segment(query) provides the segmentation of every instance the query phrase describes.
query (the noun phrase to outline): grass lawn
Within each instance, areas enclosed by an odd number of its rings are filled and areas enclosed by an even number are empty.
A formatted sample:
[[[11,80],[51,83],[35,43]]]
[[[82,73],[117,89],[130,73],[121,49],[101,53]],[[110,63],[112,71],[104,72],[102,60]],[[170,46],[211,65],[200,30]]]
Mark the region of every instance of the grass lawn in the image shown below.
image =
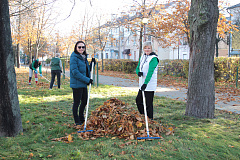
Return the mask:
[[[31,86],[28,85],[28,73],[18,71],[17,78],[19,99],[23,129],[23,133],[15,137],[0,138],[0,159],[61,159],[65,160],[70,159],[165,159],[195,159],[199,160],[212,159],[228,159],[235,160],[240,159],[240,115],[234,114],[222,111],[215,110],[216,119],[198,119],[191,117],[184,116],[185,108],[185,103],[161,97],[154,97],[154,119],[160,123],[165,124],[174,128],[174,134],[168,135],[163,134],[161,139],[157,140],[145,141],[130,140],[126,141],[124,139],[112,138],[114,136],[103,137],[92,140],[83,140],[78,137],[76,133],[76,129],[69,127],[74,123],[72,115],[72,91],[66,78],[62,85],[62,89],[53,88],[53,90],[48,90],[49,84],[45,79],[39,78],[40,85],[36,86],[33,81]],[[92,87],[90,101],[90,106],[89,111],[90,113],[101,105],[107,100],[114,97],[127,103],[130,110],[136,110],[135,98],[138,93],[118,87],[101,85],[98,87]],[[60,141],[52,141],[51,139],[66,136],[70,134],[73,136],[72,142],[68,143]],[[44,73],[43,76],[51,78]]]

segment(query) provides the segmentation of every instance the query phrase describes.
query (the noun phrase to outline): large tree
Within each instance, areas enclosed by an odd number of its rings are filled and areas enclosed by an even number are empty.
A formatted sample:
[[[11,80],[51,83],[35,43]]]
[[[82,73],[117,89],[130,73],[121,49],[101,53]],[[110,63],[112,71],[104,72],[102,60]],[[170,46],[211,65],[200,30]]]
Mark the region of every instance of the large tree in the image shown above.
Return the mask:
[[[16,82],[16,75],[14,67],[14,56],[12,47],[12,43],[10,25],[9,11],[8,0],[1,0],[0,7],[0,27],[1,25],[0,33],[0,62],[1,60],[0,67],[0,103],[0,137],[3,136],[13,136],[17,135],[21,130],[22,132],[22,125],[19,105],[17,89]]]
[[[215,103],[215,99],[214,72],[214,53],[216,37],[217,25],[219,15],[218,4],[218,0],[191,0],[191,7],[188,15],[190,24],[190,51],[189,68],[188,87],[187,98],[186,115],[201,118],[214,118]]]

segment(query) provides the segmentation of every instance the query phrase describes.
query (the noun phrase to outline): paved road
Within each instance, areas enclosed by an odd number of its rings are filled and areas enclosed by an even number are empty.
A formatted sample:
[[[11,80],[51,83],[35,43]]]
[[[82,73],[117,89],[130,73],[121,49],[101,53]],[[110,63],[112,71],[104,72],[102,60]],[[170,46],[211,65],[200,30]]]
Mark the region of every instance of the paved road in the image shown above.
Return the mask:
[[[215,95],[216,99],[216,103],[215,107],[216,109],[225,110],[237,113],[238,114],[240,114],[240,95],[238,96],[230,96],[226,94],[218,94],[216,93]],[[133,80],[125,79],[120,78],[116,77],[107,76],[99,75],[99,83],[101,84],[108,85],[112,85],[122,87],[133,90],[138,91],[138,82]],[[158,86],[156,91],[155,96],[165,97],[173,99],[181,100],[182,101],[186,101],[187,95],[187,89],[183,88],[178,88],[162,86]],[[222,97],[229,97],[233,100],[231,101],[222,100]],[[66,72],[66,75],[69,76],[69,73]]]

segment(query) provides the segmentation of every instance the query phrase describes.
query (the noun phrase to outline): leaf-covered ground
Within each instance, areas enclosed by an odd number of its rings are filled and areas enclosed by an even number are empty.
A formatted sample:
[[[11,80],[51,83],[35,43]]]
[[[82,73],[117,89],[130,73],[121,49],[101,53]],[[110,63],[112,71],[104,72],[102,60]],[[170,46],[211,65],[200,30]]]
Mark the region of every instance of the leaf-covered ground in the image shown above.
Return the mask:
[[[223,81],[221,82],[215,82],[215,93],[217,93],[219,94],[217,98],[216,96],[216,102],[223,101],[221,102],[226,103],[232,101],[240,102],[240,82],[238,82],[238,89],[236,86],[236,82],[229,82]],[[166,76],[158,75],[158,86],[162,86],[161,85],[168,87],[183,88],[187,89],[188,85],[187,79],[180,77],[175,77],[167,75]],[[122,72],[110,71],[105,71],[103,72],[99,72],[100,76],[101,75],[116,77],[127,79],[135,80],[137,84],[138,80],[138,76],[135,74],[127,74]],[[235,103],[234,106],[235,106],[240,104]]]
[[[80,131],[84,131],[93,130],[90,132],[82,132],[78,133],[78,137],[85,140],[89,140],[89,139],[93,140],[99,137],[110,136],[114,139],[117,137],[120,139],[129,140],[133,140],[138,138],[136,137],[147,137],[145,125],[145,117],[137,111],[133,110],[124,102],[120,100],[115,98],[111,98],[105,102],[95,110],[91,114],[88,119],[87,124],[86,130],[84,130],[84,124],[80,126],[80,125],[77,126],[73,125],[69,125],[69,127],[73,127]],[[166,125],[164,126],[156,121],[148,119],[150,137],[157,137],[162,138],[162,134],[170,135],[173,134],[173,128]],[[69,141],[68,138],[55,138],[51,140],[59,141],[61,140],[65,141]]]
[[[22,124],[23,124],[23,132],[15,137],[0,137],[0,159],[4,159],[13,160],[18,159],[22,160],[29,159],[109,159],[162,159],[166,160],[191,159],[217,159],[234,159],[238,160],[240,156],[240,115],[235,114],[228,112],[215,110],[215,119],[200,119],[184,116],[186,106],[185,102],[159,97],[154,97],[154,124],[150,124],[150,128],[155,131],[154,126],[163,126],[163,131],[158,133],[161,138],[150,141],[139,141],[135,139],[137,135],[131,135],[131,125],[128,124],[133,122],[133,129],[140,132],[145,130],[144,118],[136,113],[137,109],[135,102],[137,92],[119,87],[110,86],[106,85],[92,86],[90,100],[89,115],[93,112],[93,117],[89,116],[89,122],[87,127],[93,127],[95,132],[91,134],[96,133],[98,127],[91,126],[93,122],[97,122],[96,126],[101,127],[100,137],[92,135],[88,137],[81,136],[76,132],[83,129],[79,128],[73,127],[74,122],[72,114],[72,91],[69,85],[69,79],[63,80],[60,91],[56,86],[52,90],[48,90],[50,84],[43,78],[39,78],[40,85],[28,85],[28,68],[21,72],[17,68],[17,83]],[[106,124],[111,124],[105,127],[110,133],[105,135],[104,125],[98,123],[106,120]],[[50,79],[50,72],[44,72],[43,76]],[[123,122],[117,114],[119,114],[128,119]],[[118,107],[122,108],[120,113],[113,109]],[[123,134],[122,130],[126,130],[127,136]],[[112,125],[116,122],[118,126]],[[108,123],[107,119],[112,119]],[[113,119],[116,118],[117,122]]]

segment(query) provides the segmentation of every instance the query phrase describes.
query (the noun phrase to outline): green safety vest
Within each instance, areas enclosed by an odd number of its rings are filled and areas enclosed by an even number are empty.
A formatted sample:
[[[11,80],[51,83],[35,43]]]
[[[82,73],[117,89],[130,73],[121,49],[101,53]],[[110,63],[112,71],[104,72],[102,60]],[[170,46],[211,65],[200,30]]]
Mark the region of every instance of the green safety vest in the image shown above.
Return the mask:
[[[51,70],[61,70],[60,65],[60,58],[58,58],[54,57],[53,59],[52,57],[51,64]]]

